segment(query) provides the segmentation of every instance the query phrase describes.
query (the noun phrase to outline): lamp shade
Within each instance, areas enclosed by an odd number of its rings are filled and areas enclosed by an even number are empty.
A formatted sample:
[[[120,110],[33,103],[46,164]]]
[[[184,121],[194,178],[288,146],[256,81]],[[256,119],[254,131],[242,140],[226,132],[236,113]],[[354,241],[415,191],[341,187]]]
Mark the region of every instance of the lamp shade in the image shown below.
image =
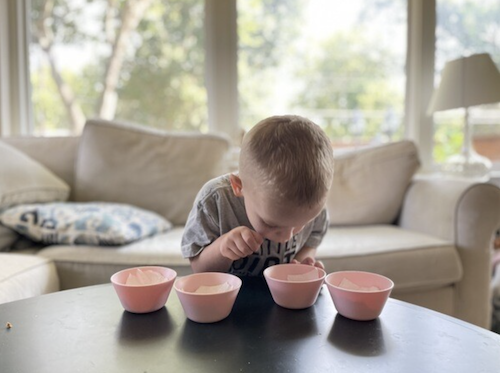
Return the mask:
[[[466,108],[470,106],[500,102],[500,73],[488,53],[483,53],[461,58],[447,62],[443,70],[440,84],[433,94],[427,112],[430,115],[435,112],[457,108]]]

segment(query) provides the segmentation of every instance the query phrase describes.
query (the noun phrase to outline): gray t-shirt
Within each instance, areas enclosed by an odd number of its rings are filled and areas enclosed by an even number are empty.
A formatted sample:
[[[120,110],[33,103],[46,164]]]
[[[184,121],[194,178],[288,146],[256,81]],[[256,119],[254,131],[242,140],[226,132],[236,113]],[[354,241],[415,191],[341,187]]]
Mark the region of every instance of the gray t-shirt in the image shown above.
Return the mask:
[[[182,239],[182,253],[185,258],[195,257],[207,246],[224,234],[239,226],[244,226],[254,229],[248,219],[245,208],[243,197],[235,196],[230,184],[229,174],[213,179],[204,185],[197,196],[187,221]],[[318,247],[326,232],[328,224],[327,212],[324,208],[319,215],[286,243],[278,243],[265,239],[259,250],[247,257],[234,261],[230,269],[230,273],[251,276],[261,275],[263,270],[269,266],[282,263],[289,263],[302,247]]]

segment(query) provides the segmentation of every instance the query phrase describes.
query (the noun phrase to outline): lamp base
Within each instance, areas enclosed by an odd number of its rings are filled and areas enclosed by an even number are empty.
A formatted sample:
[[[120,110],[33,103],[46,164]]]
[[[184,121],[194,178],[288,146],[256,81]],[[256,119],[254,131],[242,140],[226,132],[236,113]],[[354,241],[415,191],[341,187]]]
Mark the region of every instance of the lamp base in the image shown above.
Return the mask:
[[[492,167],[491,161],[487,158],[478,154],[471,150],[469,155],[460,154],[449,157],[442,166],[441,171],[447,174],[467,178],[486,178],[488,175]]]

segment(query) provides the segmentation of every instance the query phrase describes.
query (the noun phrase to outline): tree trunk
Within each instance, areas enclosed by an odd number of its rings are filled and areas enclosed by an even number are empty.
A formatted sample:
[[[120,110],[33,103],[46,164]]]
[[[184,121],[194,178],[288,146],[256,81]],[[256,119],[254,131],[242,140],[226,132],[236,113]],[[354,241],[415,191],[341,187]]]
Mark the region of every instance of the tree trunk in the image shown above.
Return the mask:
[[[106,68],[104,79],[104,88],[101,96],[98,113],[101,118],[110,120],[114,118],[116,112],[118,97],[116,90],[120,74],[125,58],[126,49],[132,33],[137,27],[147,8],[151,4],[151,0],[131,0],[126,3],[122,16],[121,26],[116,35],[112,50],[112,54],[109,59]]]
[[[81,107],[76,99],[72,89],[69,85],[65,83],[57,68],[53,57],[50,48],[46,50],[45,47],[43,50],[45,51],[49,61],[53,78],[57,86],[59,93],[71,120],[72,128],[72,133],[79,134],[82,130],[85,124],[86,118]]]
[[[54,58],[52,54],[52,48],[54,40],[54,36],[51,29],[47,26],[46,19],[49,18],[53,10],[54,5],[54,1],[48,1],[44,4],[43,15],[38,23],[37,23],[34,37],[38,40],[40,46],[47,56],[50,66],[52,76],[56,84],[59,94],[69,116],[71,123],[71,131],[76,134],[80,133],[83,128],[86,118],[81,107],[78,102],[70,86],[64,82],[64,80],[57,69]]]

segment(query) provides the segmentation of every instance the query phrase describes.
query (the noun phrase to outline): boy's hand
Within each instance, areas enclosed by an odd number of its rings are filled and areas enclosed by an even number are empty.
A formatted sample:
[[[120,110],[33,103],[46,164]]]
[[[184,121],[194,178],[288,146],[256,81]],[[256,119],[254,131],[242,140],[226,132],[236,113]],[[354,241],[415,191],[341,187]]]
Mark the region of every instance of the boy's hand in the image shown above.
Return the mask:
[[[240,226],[223,235],[220,247],[221,255],[233,261],[246,257],[250,255],[259,249],[264,240],[264,238],[258,233],[245,226]]]
[[[324,270],[325,269],[324,265],[321,261],[317,260],[316,260],[312,257],[306,257],[301,261],[299,262],[298,260],[294,259],[292,261],[293,264],[304,264],[313,266]]]

